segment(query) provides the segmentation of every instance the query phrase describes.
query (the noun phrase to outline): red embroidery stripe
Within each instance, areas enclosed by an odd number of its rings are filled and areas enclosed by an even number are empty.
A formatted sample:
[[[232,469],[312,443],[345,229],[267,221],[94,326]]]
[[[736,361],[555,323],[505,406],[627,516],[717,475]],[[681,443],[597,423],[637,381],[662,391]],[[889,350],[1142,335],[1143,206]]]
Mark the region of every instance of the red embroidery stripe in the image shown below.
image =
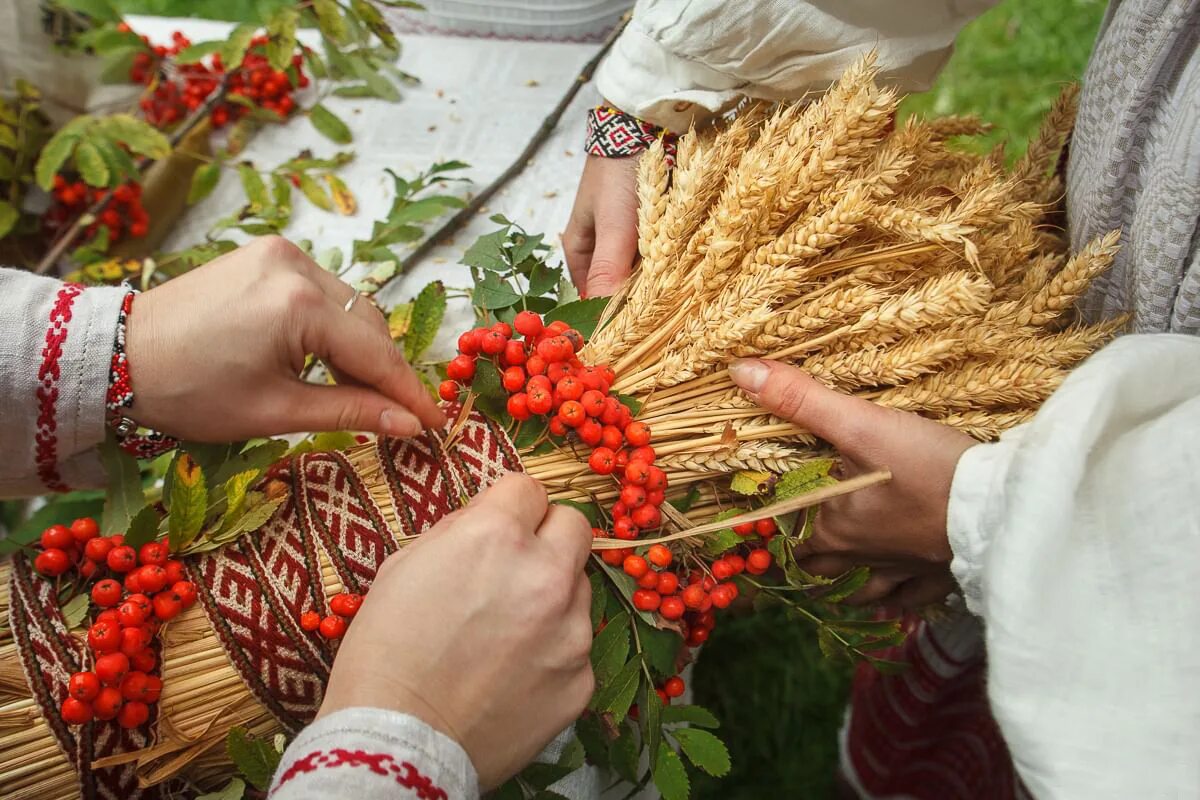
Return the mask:
[[[447,793],[433,783],[431,779],[421,774],[417,768],[408,762],[398,762],[391,755],[383,753],[370,753],[360,750],[351,751],[340,748],[335,748],[328,751],[314,751],[293,763],[281,776],[272,793],[276,792],[296,776],[321,770],[342,767],[365,768],[377,775],[391,778],[399,785],[413,791],[420,800],[448,800]]]
[[[60,492],[68,491],[68,487],[62,480],[58,470],[57,405],[61,375],[60,361],[67,336],[67,325],[71,320],[74,300],[85,288],[79,283],[65,283],[59,290],[49,316],[49,323],[42,352],[42,362],[38,374],[39,384],[35,393],[38,403],[35,439],[35,461],[39,478],[48,489]]]

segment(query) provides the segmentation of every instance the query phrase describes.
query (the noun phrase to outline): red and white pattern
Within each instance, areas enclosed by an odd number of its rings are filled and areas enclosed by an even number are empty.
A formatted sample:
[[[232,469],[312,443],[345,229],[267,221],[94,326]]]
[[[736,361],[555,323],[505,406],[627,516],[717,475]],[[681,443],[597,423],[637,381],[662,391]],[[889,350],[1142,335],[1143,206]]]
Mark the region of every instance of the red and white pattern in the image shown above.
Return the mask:
[[[657,126],[610,107],[599,106],[588,111],[585,150],[588,154],[605,157],[624,157],[634,155],[647,149],[657,140],[662,139],[668,165],[673,165],[676,152],[677,136]]]
[[[389,754],[334,748],[329,750],[311,752],[295,762],[280,776],[278,784],[272,789],[272,794],[299,775],[322,770],[345,768],[366,769],[377,775],[392,778],[398,786],[411,790],[412,795],[422,800],[449,800],[446,791],[436,785],[408,761],[399,762]]]
[[[38,376],[39,384],[36,390],[38,414],[36,422],[35,445],[35,459],[39,478],[47,489],[58,492],[68,492],[69,488],[63,481],[58,469],[57,405],[60,393],[59,382],[61,378],[61,360],[76,297],[83,292],[84,287],[77,283],[64,283],[58,291],[50,313]]]
[[[978,621],[965,614],[933,624],[911,617],[906,624],[910,634],[902,645],[879,653],[880,657],[908,664],[907,671],[886,676],[866,663],[859,666],[854,677],[850,713],[843,743],[843,776],[862,798],[910,798],[914,800],[1005,800],[1028,797],[1017,777],[1010,754],[988,704],[985,683],[986,665]]]

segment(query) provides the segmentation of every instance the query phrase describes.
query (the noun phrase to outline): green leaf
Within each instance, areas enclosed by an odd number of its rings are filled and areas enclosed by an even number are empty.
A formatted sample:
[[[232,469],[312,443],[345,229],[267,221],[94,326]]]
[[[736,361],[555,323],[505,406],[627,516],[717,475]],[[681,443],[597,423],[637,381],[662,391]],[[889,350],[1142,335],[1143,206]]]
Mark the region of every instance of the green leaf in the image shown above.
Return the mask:
[[[270,199],[266,185],[262,178],[250,163],[241,163],[237,167],[242,186],[251,208],[256,214],[271,206]]]
[[[728,751],[724,743],[710,732],[696,728],[680,728],[672,731],[671,735],[677,740],[683,752],[696,767],[715,777],[723,777],[730,771],[731,763]]]
[[[628,661],[606,686],[600,689],[592,698],[589,708],[599,713],[611,713],[616,721],[620,722],[626,716],[635,696],[641,674],[641,661],[635,657]]]
[[[45,528],[57,523],[68,523],[75,518],[86,517],[100,518],[102,513],[105,493],[101,491],[78,491],[65,494],[51,496],[44,505],[34,512],[23,522],[10,529],[8,535],[0,540],[0,556],[14,552],[22,546],[36,542]]]
[[[250,469],[231,476],[222,486],[225,496],[226,504],[224,513],[221,521],[220,530],[225,531],[229,530],[242,515],[245,503],[247,491],[254,481],[261,473],[259,469]]]
[[[703,537],[704,554],[712,556],[718,556],[737,546],[744,540],[730,528],[725,528],[707,535]]]
[[[475,406],[492,419],[502,422],[506,422],[506,414],[507,394],[502,385],[499,373],[491,361],[482,359],[477,362],[476,371],[470,390],[477,395]]]
[[[42,149],[35,168],[35,177],[38,184],[42,189],[49,191],[53,188],[54,177],[73,152],[80,138],[78,134],[65,128],[53,136]]]
[[[597,687],[604,687],[619,671],[626,662],[630,647],[629,617],[627,613],[623,613],[610,620],[603,630],[594,638],[590,656]]]
[[[507,240],[507,229],[502,229],[479,237],[465,252],[460,260],[460,264],[492,271],[505,271],[509,269],[509,264],[505,257],[503,245]]]
[[[354,446],[358,443],[353,433],[346,431],[316,433],[312,438],[313,452],[328,452],[347,449]]]
[[[629,783],[638,784],[638,776],[639,747],[630,730],[625,728],[620,736],[609,744],[608,753],[609,762],[616,773]]]
[[[593,631],[598,627],[604,616],[604,612],[608,602],[607,589],[601,574],[593,572],[589,576],[589,581],[592,593],[591,600],[590,617]],[[593,650],[596,648],[593,643]]]
[[[547,323],[559,320],[566,322],[570,327],[577,330],[586,338],[590,338],[597,326],[601,314],[608,303],[608,298],[592,298],[569,303],[559,306],[544,317]]]
[[[107,478],[106,498],[101,525],[102,532],[106,535],[125,533],[135,513],[145,505],[140,473],[135,459],[120,449],[114,437],[109,435],[100,447],[100,454]]]
[[[380,40],[385,46],[395,47],[397,43],[396,37],[378,9],[365,0],[351,0],[351,7],[368,27]]]
[[[81,592],[73,597],[66,604],[61,607],[61,612],[64,618],[65,625],[69,629],[74,629],[79,627],[86,617],[89,606],[89,596],[87,592]]]
[[[10,232],[20,216],[19,212],[8,201],[0,200],[0,238],[2,238]]]
[[[642,402],[630,395],[618,394],[617,397],[620,402],[629,408],[632,414],[636,417],[642,407]]]
[[[898,675],[907,672],[911,667],[911,663],[907,662],[895,661],[868,656],[866,656],[866,660],[870,663],[873,668],[885,675]]]
[[[244,781],[235,777],[230,780],[223,788],[214,792],[207,793],[197,796],[194,800],[242,800],[246,789],[246,785]]]
[[[733,474],[730,483],[730,490],[738,494],[752,496],[766,493],[768,486],[768,482],[772,479],[772,474],[766,471],[746,470],[739,470]]]
[[[122,20],[120,14],[108,0],[56,0],[56,4],[66,8],[81,12],[90,18],[94,24],[107,22],[118,23]]]
[[[635,621],[643,656],[653,673],[664,677],[675,674],[678,652],[683,641],[681,636],[673,630],[657,628],[639,616]]]
[[[524,783],[534,790],[543,790],[570,774],[574,769],[560,765],[534,762],[521,771],[520,775]]]
[[[538,415],[521,422],[513,438],[513,444],[519,450],[523,450],[532,446],[547,430],[548,426],[545,417]]]
[[[596,715],[586,714],[575,723],[575,733],[584,748],[586,759],[589,763],[602,767],[607,767],[609,763],[609,751],[607,739]]]
[[[573,737],[562,750],[556,763],[559,766],[568,768],[573,771],[580,768],[584,765],[586,755],[584,747],[582,743],[577,737]]]
[[[643,691],[640,704],[640,720],[645,748],[650,758],[650,765],[653,770],[657,756],[658,746],[662,740],[662,718],[663,704],[654,686],[648,682],[643,682]]]
[[[295,33],[299,17],[299,10],[290,3],[276,9],[266,20],[266,27],[269,38],[266,48],[266,54],[271,67],[277,70],[284,70],[290,63],[296,48],[296,38]]]
[[[404,350],[406,359],[411,363],[417,360],[431,345],[442,323],[447,304],[445,288],[441,281],[435,281],[424,287],[414,301],[409,331],[404,340]]]
[[[170,493],[168,524],[168,538],[171,552],[177,552],[187,546],[202,529],[207,508],[207,494],[205,477],[201,468],[188,453],[181,451],[173,466],[173,477]]]
[[[100,82],[105,85],[124,84],[129,83],[129,75],[137,54],[144,51],[144,47],[135,46],[115,50],[105,53],[102,58],[99,73]]]
[[[269,788],[270,782],[282,756],[269,741],[249,737],[245,728],[235,727],[230,730],[226,740],[226,750],[238,771],[252,786],[260,791],[265,791]]]
[[[214,53],[219,52],[228,44],[225,40],[219,41],[211,41],[195,43],[185,48],[173,57],[177,63],[184,64],[188,64],[198,62],[204,58]]]
[[[553,290],[557,285],[562,276],[562,270],[558,268],[548,268],[539,260],[530,273],[528,285],[528,295],[533,296],[543,295]]]
[[[663,800],[687,800],[690,794],[690,786],[686,770],[677,753],[665,742],[661,742],[659,746],[657,760],[652,773],[655,786],[658,790]]]
[[[825,602],[838,602],[852,595],[864,586],[869,579],[870,571],[868,567],[859,566],[840,575],[820,597]]]
[[[781,502],[836,482],[829,474],[836,462],[834,459],[815,459],[806,463],[801,467],[787,472],[780,476],[775,486],[774,493],[774,502]]]
[[[562,505],[575,509],[585,516],[592,527],[600,527],[601,520],[599,508],[593,503],[583,503],[567,500],[555,500],[553,504]]]
[[[152,505],[146,505],[131,520],[125,536],[125,544],[138,549],[144,544],[154,541],[157,537],[160,521],[158,513]]]
[[[300,189],[310,202],[322,209],[328,211],[333,210],[333,204],[331,199],[324,188],[306,173],[299,173]]]
[[[665,708],[662,717],[663,724],[685,724],[705,728],[719,728],[719,722],[715,716],[705,708],[694,705],[673,705]]]
[[[509,261],[515,265],[520,265],[538,250],[546,247],[542,244],[545,234],[529,234],[517,232],[513,237],[513,246],[509,253]]]
[[[393,102],[400,100],[401,96],[395,85],[382,74],[373,59],[362,57],[351,59],[351,66],[353,71],[370,89],[374,96]]]
[[[700,496],[699,486],[693,484],[690,488],[688,493],[683,497],[667,501],[677,510],[681,512],[688,512]]]
[[[486,272],[483,277],[476,285],[473,295],[473,304],[481,308],[493,311],[514,305],[521,300],[521,295],[516,292],[508,282],[503,280],[495,272]]]
[[[328,172],[324,176],[332,197],[333,203],[339,213],[349,216],[354,214],[357,210],[357,200],[347,185],[335,174]]]
[[[124,145],[134,153],[158,160],[167,156],[171,151],[171,146],[165,135],[146,122],[127,114],[116,114],[100,119],[100,126],[110,138]]]
[[[338,44],[346,44],[347,28],[336,0],[313,0],[312,6],[317,18],[319,28],[324,35]]]
[[[621,569],[612,567],[605,563],[593,552],[594,561],[609,579],[615,588],[619,596],[624,598],[625,602],[632,608],[632,594],[637,588],[635,581]],[[634,613],[651,626],[655,619],[646,612],[642,612],[635,609]]]
[[[343,144],[351,142],[353,137],[349,127],[338,117],[330,111],[323,105],[318,103],[309,110],[309,118],[314,128],[323,135],[336,143]]]
[[[94,143],[85,140],[79,143],[75,151],[75,162],[82,178],[88,185],[96,187],[107,187],[110,179],[110,171],[104,159]]]
[[[193,174],[187,199],[189,205],[195,204],[212,193],[221,178],[221,164],[214,162],[200,166]]]
[[[241,64],[251,41],[257,31],[258,27],[255,23],[242,23],[233,29],[219,51],[223,64],[228,71]]]
[[[263,494],[258,491],[249,493],[245,512],[227,527],[223,526],[219,533],[221,542],[231,541],[238,536],[257,530],[269,521],[276,511],[285,501],[287,497],[282,497],[271,500],[267,500]]]

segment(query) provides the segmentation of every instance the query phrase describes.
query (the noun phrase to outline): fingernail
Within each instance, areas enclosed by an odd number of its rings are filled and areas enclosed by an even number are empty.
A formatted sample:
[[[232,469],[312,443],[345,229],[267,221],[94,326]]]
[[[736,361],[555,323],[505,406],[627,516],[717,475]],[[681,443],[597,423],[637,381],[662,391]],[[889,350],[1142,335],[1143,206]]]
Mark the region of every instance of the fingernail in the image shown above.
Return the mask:
[[[420,432],[422,426],[415,416],[405,411],[397,409],[384,409],[381,413],[379,419],[380,430],[387,435],[401,437],[413,436]]]
[[[735,383],[740,387],[750,393],[758,393],[765,383],[770,371],[769,367],[759,359],[740,359],[733,361],[729,368],[730,375]]]

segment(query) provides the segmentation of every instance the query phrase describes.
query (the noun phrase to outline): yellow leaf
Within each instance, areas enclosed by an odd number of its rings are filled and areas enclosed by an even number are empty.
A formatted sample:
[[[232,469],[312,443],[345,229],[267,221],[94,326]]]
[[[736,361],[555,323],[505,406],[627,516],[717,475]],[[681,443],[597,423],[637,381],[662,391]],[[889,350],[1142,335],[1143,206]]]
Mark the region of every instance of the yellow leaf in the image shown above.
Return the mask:
[[[357,210],[356,198],[343,181],[333,173],[325,173],[325,179],[329,185],[333,200],[338,212],[344,215],[354,215]]]
[[[743,470],[734,473],[732,477],[730,487],[733,492],[744,495],[757,495],[765,492],[768,487],[767,483],[771,477],[771,473],[763,471]]]
[[[394,341],[402,338],[407,335],[412,323],[414,304],[410,303],[400,304],[394,307],[390,313],[388,321],[390,335]]]

